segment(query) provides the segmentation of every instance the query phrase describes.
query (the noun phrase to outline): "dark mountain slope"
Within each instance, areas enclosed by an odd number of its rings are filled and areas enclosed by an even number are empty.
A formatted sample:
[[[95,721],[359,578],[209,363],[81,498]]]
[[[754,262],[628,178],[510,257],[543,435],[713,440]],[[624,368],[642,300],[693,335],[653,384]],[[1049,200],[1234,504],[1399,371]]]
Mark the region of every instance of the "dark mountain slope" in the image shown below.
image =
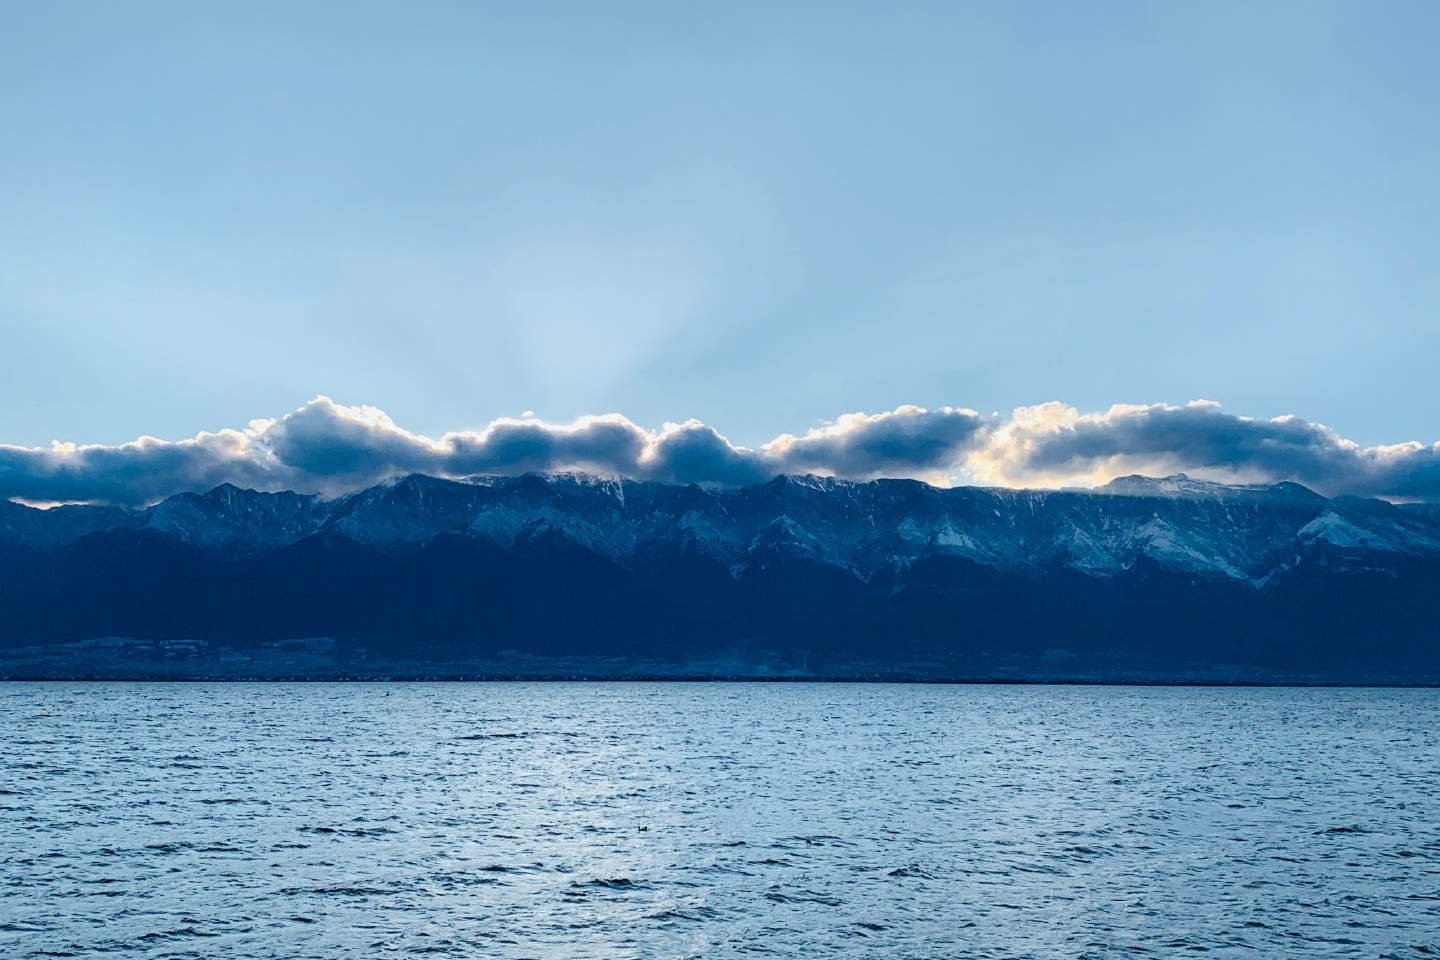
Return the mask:
[[[476,675],[792,675],[1341,682],[1440,682],[1434,598],[1440,583],[1440,513],[1421,506],[1321,496],[1295,484],[1232,487],[1176,478],[1125,478],[1092,492],[939,489],[906,480],[855,484],[803,476],[726,492],[575,476],[494,478],[459,483],[416,475],[335,500],[219,488],[207,494],[178,496],[143,511],[77,506],[47,511],[0,503],[0,674],[15,676]]]

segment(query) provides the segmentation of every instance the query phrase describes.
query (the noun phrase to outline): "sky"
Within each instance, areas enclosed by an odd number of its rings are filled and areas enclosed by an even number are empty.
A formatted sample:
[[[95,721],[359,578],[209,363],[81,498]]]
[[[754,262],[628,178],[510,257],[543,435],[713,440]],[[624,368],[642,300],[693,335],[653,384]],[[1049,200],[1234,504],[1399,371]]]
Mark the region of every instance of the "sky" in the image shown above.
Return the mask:
[[[591,416],[619,415],[654,461],[656,445],[696,420],[751,467],[1014,483],[1099,482],[1116,469],[1184,469],[1237,479],[1302,479],[1338,490],[1411,497],[1391,461],[1432,470],[1440,332],[1440,126],[1431,119],[1440,88],[1440,5],[1428,2],[619,3],[35,3],[0,1],[0,496],[108,491],[131,500],[232,475],[332,489],[344,471],[285,473],[273,446],[290,422],[386,423],[440,457],[448,435],[486,436],[496,421],[541,423],[552,438]],[[919,406],[943,435],[915,455],[781,457],[784,439],[921,420],[867,420]],[[1339,474],[1273,454],[1295,422],[1306,440],[1355,460]],[[206,455],[172,479],[127,440],[163,437],[168,458]],[[594,464],[589,459],[508,459],[491,453],[484,463]],[[1065,442],[1017,445],[1041,424]],[[295,458],[333,465],[320,445]],[[91,460],[129,469],[99,477]]]

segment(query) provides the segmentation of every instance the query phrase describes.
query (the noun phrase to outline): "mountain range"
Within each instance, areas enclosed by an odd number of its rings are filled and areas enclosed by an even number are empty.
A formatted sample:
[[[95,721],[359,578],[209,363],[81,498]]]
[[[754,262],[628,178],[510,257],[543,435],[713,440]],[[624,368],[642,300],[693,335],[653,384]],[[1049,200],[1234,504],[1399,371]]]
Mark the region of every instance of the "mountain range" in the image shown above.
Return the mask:
[[[853,482],[802,475],[727,491],[584,475],[532,475],[449,480],[415,474],[335,499],[224,487],[172,497],[143,510],[77,504],[43,509],[0,500],[0,677],[388,677],[392,676],[747,677],[1210,682],[1440,683],[1435,603],[1440,581],[1440,506],[1321,495],[1298,484],[1224,485],[1187,478],[1124,477],[1092,490],[941,489],[908,479]]]

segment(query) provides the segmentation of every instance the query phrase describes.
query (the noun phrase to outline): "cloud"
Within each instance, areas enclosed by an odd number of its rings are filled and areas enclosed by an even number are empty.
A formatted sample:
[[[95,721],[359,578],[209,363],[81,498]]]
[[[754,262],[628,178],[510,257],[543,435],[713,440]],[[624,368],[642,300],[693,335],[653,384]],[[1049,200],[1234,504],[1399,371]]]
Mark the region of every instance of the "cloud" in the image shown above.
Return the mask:
[[[183,491],[204,491],[225,482],[251,488],[337,495],[411,472],[449,477],[575,470],[676,483],[739,487],[781,474],[814,473],[859,480],[906,476],[936,483],[974,482],[1010,486],[1094,485],[1125,474],[1164,475],[1181,472],[1207,479],[1242,482],[1296,480],[1329,495],[1345,493],[1411,499],[1440,499],[1440,443],[1362,447],[1320,424],[1289,416],[1265,420],[1227,414],[1215,402],[1115,406],[1101,413],[1085,413],[1056,402],[1015,409],[1008,419],[962,408],[905,406],[877,414],[851,413],[801,435],[784,434],[756,449],[735,444],[712,426],[693,420],[649,430],[617,414],[586,417],[564,425],[529,417],[497,420],[481,430],[452,432],[433,438],[405,430],[379,409],[318,397],[288,415],[174,442],[145,437],[116,447],[56,443],[47,448],[0,447],[0,498],[55,502],[82,501],[143,505]]]
[[[483,430],[452,432],[435,439],[405,430],[377,407],[341,405],[322,395],[282,418],[252,421],[246,429],[201,434],[193,439],[170,442],[147,437],[116,447],[55,443],[49,449],[0,446],[0,497],[49,502],[90,501],[142,505],[179,492],[207,490],[225,482],[252,488],[338,495],[400,475],[416,472],[445,477],[573,470],[678,483],[731,486],[755,483],[783,473],[812,472],[859,478],[882,475],[927,476],[958,465],[981,435],[982,420],[972,411],[907,407],[874,416],[851,414],[799,438],[787,434],[758,450],[736,445],[712,427],[694,420],[649,431],[619,415],[584,417],[570,424],[552,424],[533,418],[495,420]]]
[[[647,452],[645,474],[671,483],[712,483],[725,486],[737,486],[757,482],[786,471],[778,466],[768,469],[753,450],[735,446],[715,429],[698,421],[692,420],[682,424],[667,424]]]
[[[786,433],[761,448],[769,460],[783,464],[785,473],[813,472],[863,479],[891,476],[925,476],[937,479],[944,477],[984,434],[990,423],[973,410],[944,407],[934,411],[914,406],[903,406],[893,411],[870,416],[862,413],[846,414],[825,427],[810,430],[801,438]]]
[[[0,497],[53,502],[88,501],[133,504],[144,503],[175,492],[209,489],[225,482],[265,489],[275,488],[277,473],[253,431],[223,430],[217,433],[203,433],[192,439],[172,443],[147,436],[119,446],[82,446],[56,442],[49,449],[0,446]]]
[[[1019,408],[966,462],[973,478],[1006,486],[1051,486],[1102,482],[1126,474],[1164,475],[1178,473],[1227,482],[1297,481],[1329,495],[1346,494],[1400,498],[1432,499],[1440,495],[1440,443],[1428,447],[1416,442],[1364,448],[1323,425],[1292,416],[1258,419],[1225,413],[1214,401],[1198,400],[1185,405],[1117,405],[1102,413],[1084,414],[1059,402]]]

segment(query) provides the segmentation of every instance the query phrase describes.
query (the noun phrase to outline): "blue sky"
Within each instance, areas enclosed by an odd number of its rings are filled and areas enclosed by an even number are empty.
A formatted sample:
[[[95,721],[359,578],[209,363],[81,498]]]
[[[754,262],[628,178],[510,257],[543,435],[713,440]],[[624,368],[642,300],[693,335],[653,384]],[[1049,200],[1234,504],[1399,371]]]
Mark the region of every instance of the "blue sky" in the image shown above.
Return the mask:
[[[1363,444],[1436,440],[1440,224],[1439,5],[1431,3],[584,3],[11,3],[0,28],[0,444],[117,443],[145,434],[174,439],[290,412],[319,394],[381,408],[407,429],[432,436],[531,411],[552,422],[616,410],[647,428],[696,417],[751,447],[853,411],[955,405],[989,413],[1058,399],[1081,410],[1208,398],[1260,419],[1293,412]]]

